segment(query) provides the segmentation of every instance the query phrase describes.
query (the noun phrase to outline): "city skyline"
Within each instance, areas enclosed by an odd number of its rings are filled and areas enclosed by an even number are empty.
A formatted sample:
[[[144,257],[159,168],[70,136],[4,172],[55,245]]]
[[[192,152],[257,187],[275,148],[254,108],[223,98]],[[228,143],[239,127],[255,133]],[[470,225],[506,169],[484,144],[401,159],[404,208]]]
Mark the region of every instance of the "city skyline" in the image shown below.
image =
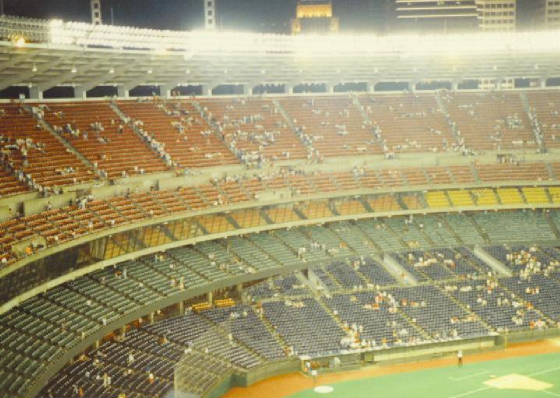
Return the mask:
[[[195,30],[203,27],[203,0],[102,0],[103,23],[161,29],[186,30]],[[217,24],[220,29],[263,32],[286,33],[290,32],[290,20],[294,17],[297,0],[217,0]],[[340,30],[344,32],[363,32],[368,31],[381,33],[393,30],[397,26],[393,10],[394,0],[332,0],[334,13],[340,20]],[[90,16],[89,0],[44,0],[39,3],[35,0],[3,0],[5,14],[36,18],[56,18],[89,22]],[[521,29],[530,29],[534,27],[537,8],[535,0],[517,0],[518,17],[517,26]]]

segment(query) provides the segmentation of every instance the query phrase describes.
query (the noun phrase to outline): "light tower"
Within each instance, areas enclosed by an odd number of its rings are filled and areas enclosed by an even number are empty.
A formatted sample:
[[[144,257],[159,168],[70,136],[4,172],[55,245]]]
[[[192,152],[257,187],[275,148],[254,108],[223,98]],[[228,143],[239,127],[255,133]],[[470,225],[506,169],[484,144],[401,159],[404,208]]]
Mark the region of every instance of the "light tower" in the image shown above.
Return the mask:
[[[101,5],[101,0],[91,0],[90,5],[91,3],[91,14],[92,24],[95,25],[100,25],[102,24]]]
[[[216,29],[216,12],[215,1],[217,0],[203,0],[204,2],[204,14],[205,22],[204,20],[205,29],[212,30]]]

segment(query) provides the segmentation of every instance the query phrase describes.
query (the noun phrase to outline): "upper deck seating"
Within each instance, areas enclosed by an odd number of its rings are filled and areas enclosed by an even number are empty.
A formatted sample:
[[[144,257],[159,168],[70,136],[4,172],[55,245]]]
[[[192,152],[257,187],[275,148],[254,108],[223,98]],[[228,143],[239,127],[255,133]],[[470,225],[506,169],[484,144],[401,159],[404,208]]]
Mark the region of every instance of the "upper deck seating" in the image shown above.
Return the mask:
[[[381,148],[376,139],[371,126],[366,123],[350,97],[334,96],[322,96],[305,98],[295,97],[280,98],[279,102],[292,119],[294,125],[306,136],[308,141],[317,151],[316,155],[320,157],[345,156],[351,156],[363,154],[381,154]]]
[[[401,95],[368,95],[360,96],[359,99],[373,125],[378,127],[383,140],[384,152],[439,152],[452,150],[456,141],[452,134],[444,115],[439,109],[434,95],[416,94],[403,94]]]
[[[0,117],[0,146],[5,157],[4,166],[11,165],[11,174],[19,170],[32,178],[32,184],[28,180],[28,185],[38,184],[43,187],[59,186],[79,183],[95,179],[95,175],[73,154],[49,132],[44,130],[31,114],[19,105],[9,104],[1,106],[3,112]],[[0,192],[5,189],[16,193],[25,191],[21,183],[14,185],[12,180],[8,180],[6,187],[0,188]],[[37,115],[48,114],[48,108],[32,105]],[[24,182],[27,180],[21,177],[20,182]],[[33,187],[39,191],[38,186]]]
[[[304,159],[307,155],[307,149],[291,129],[272,100],[266,99],[242,98],[227,100],[203,100],[200,104],[217,124],[217,128],[223,136],[226,143],[233,150],[237,149],[244,155],[247,162],[257,163],[264,160],[272,161],[294,159]]]
[[[131,125],[123,123],[115,112],[110,108],[108,103],[100,102],[82,102],[78,103],[58,103],[50,105],[48,110],[45,114],[45,118],[52,126],[57,128],[61,135],[99,170],[103,170],[109,178],[115,178],[146,173],[161,172],[167,170],[166,165],[132,129]]]
[[[560,147],[560,92],[556,91],[536,91],[527,93],[527,99],[537,118],[543,137],[544,144],[548,148],[556,148]]]
[[[179,167],[186,168],[197,168],[240,163],[227,148],[213,133],[211,128],[191,102],[187,101],[174,101],[165,103],[121,101],[117,105],[127,116],[143,122],[143,128],[159,142],[164,145],[166,150]]]
[[[468,148],[476,150],[492,150],[531,149],[536,150],[537,146],[528,116],[523,106],[519,93],[499,92],[482,92],[478,93],[446,93],[442,97],[451,118],[455,123],[459,134]]]

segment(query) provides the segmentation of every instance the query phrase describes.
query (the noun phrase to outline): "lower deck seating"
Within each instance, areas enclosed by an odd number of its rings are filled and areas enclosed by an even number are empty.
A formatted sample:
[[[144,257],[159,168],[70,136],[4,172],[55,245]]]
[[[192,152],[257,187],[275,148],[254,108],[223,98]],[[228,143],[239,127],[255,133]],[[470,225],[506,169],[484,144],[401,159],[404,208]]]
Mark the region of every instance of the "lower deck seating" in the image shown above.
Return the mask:
[[[335,321],[321,306],[317,301],[311,298],[288,302],[280,301],[269,302],[263,303],[263,307],[264,317],[273,325],[275,329],[293,349],[296,354],[301,355],[315,355],[326,354],[330,352],[336,352],[340,347],[340,341],[345,335],[344,331],[337,325]]]
[[[470,337],[475,337],[487,335],[489,331],[477,318],[455,303],[435,286],[416,286],[418,287],[392,289],[391,291],[400,305],[399,309],[405,313],[409,317],[415,321],[414,323],[426,331],[431,338],[437,341],[450,339]]]
[[[488,212],[488,224],[481,222],[484,213],[470,214],[427,215],[423,218],[393,217],[389,220],[366,220],[262,233],[248,237],[206,242],[132,260],[75,279],[30,299],[0,317],[0,336],[3,342],[0,369],[5,377],[0,384],[9,395],[24,395],[32,381],[90,335],[114,326],[119,318],[132,315],[149,305],[172,302],[187,289],[202,289],[209,284],[247,275],[257,270],[285,275],[247,288],[247,304],[195,313],[142,327],[140,332],[131,332],[127,340],[106,346],[113,354],[99,359],[105,372],[114,376],[112,387],[106,388],[99,381],[84,380],[85,374],[61,372],[49,385],[53,392],[78,396],[72,389],[75,382],[90,394],[110,395],[120,388],[129,395],[158,396],[167,388],[169,370],[192,344],[199,359],[213,356],[222,371],[259,366],[266,361],[283,358],[291,345],[296,354],[320,355],[341,350],[341,339],[347,336],[354,323],[362,327],[366,343],[389,346],[485,335],[495,331],[552,327],[560,320],[557,299],[560,287],[560,249],[527,242],[527,234],[533,238],[557,221],[557,211],[538,211]],[[437,222],[442,222],[442,231],[460,236],[465,245],[478,244],[482,228],[498,244],[501,238],[493,228],[506,229],[511,240],[520,242],[519,246],[499,246],[499,252],[486,249],[503,262],[525,250],[530,260],[511,266],[514,276],[501,279],[469,249],[455,246],[443,247],[433,237]],[[408,267],[408,252],[414,261],[433,258],[436,262],[418,268],[417,273],[423,277],[419,286],[404,287],[377,261],[386,252]],[[124,373],[128,365],[121,359],[131,350],[137,361],[153,363],[156,382],[147,381],[148,374],[132,366],[139,378],[119,380],[115,368]],[[428,247],[411,250],[401,243],[398,230],[407,218]],[[307,265],[326,288],[330,298],[305,281],[306,271],[296,274],[282,267],[304,269]],[[200,378],[202,386],[192,388],[201,393],[219,379],[219,372],[208,379]],[[321,248],[311,250],[312,242],[341,250],[337,253],[329,253]],[[370,254],[353,249],[362,241],[371,243]],[[473,300],[478,304],[478,292],[488,304],[475,306]],[[494,315],[490,309],[504,307],[504,314]],[[379,323],[379,319],[388,319],[389,325]],[[301,246],[309,250],[298,256]],[[145,340],[135,333],[147,333]],[[550,230],[541,233],[550,238]],[[168,343],[158,343],[164,336]]]

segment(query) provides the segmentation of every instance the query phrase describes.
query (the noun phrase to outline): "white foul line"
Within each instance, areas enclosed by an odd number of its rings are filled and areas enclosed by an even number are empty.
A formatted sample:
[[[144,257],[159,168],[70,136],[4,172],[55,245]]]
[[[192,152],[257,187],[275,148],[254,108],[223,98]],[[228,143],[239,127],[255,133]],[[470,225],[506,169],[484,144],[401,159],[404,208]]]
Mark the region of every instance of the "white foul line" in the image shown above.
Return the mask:
[[[464,376],[460,377],[449,377],[450,380],[457,381],[464,380],[469,378],[474,377],[481,375],[487,374],[490,372],[486,371],[482,371],[482,372],[477,373]]]
[[[493,387],[483,387],[475,390],[469,391],[468,391],[464,393],[452,396],[451,398],[457,398],[473,394],[482,391],[490,389]],[[536,372],[526,375],[530,377],[539,375],[553,372],[559,370],[560,370],[560,367],[557,367],[548,369]],[[543,390],[539,391],[542,392],[552,395],[560,397],[560,394],[558,394]]]

